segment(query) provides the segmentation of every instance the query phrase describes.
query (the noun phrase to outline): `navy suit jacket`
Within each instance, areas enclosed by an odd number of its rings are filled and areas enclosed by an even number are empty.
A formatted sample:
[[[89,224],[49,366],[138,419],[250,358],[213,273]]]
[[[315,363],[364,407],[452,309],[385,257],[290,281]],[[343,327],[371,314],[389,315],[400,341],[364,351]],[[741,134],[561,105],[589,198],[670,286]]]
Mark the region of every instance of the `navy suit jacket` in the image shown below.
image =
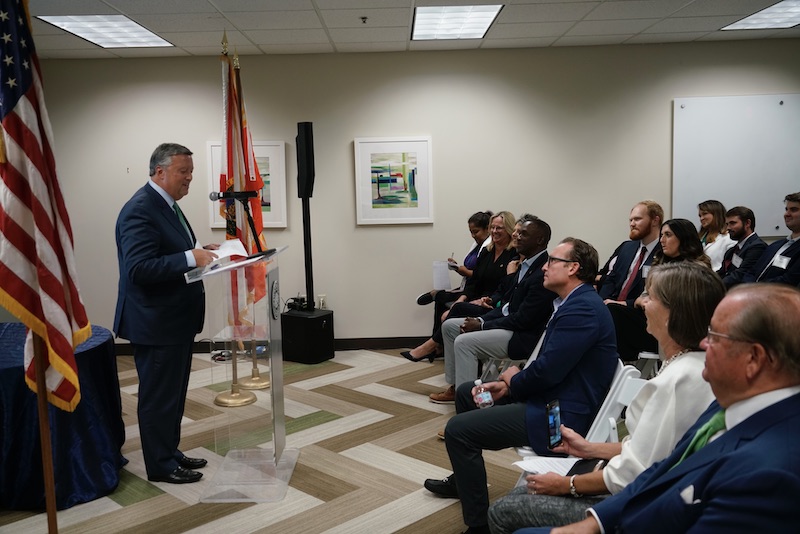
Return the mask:
[[[511,397],[516,401],[526,402],[526,424],[530,445],[538,455],[553,454],[547,449],[548,437],[548,422],[545,404],[558,399],[563,423],[581,434],[585,435],[608,391],[619,360],[616,349],[616,339],[613,322],[609,311],[592,286],[585,284],[576,289],[552,316],[545,332],[545,337],[537,359],[528,367],[511,378],[510,389]]]
[[[603,300],[608,299],[617,300],[620,293],[628,277],[628,270],[633,262],[641,247],[641,241],[627,241],[618,247],[615,253],[617,259],[611,271],[606,274],[599,288],[598,292]],[[628,306],[633,306],[636,299],[644,291],[645,280],[642,276],[642,267],[636,274],[633,285],[627,296],[626,302]],[[642,266],[650,266],[657,251],[661,249],[661,244],[657,243],[654,249],[645,259]]]
[[[675,466],[696,432],[720,407],[715,401],[687,432],[669,457],[646,470],[621,492],[594,506],[607,532],[636,532],[661,533],[692,532],[704,533],[737,532],[798,532],[797,501],[800,491],[800,395],[794,395],[753,415]]]
[[[800,285],[800,240],[795,241],[782,255],[790,258],[787,267],[783,268],[773,265],[768,268],[763,277],[757,279],[761,273],[766,267],[780,248],[786,243],[788,239],[784,238],[768,246],[762,254],[754,267],[745,273],[744,282],[763,282],[782,283],[794,286]]]
[[[114,325],[115,334],[136,344],[155,345],[166,345],[191,342],[203,326],[205,301],[202,282],[186,284],[183,274],[189,270],[184,251],[194,248],[195,239],[190,227],[191,239],[173,210],[152,186],[145,183],[122,208],[116,225],[119,271],[118,297]]]
[[[743,281],[746,273],[753,268],[767,247],[766,243],[754,232],[745,242],[737,254],[741,259],[741,264],[737,267],[731,263],[726,271],[725,267],[725,263],[732,260],[734,253],[735,246],[727,250],[724,256],[723,264],[718,273],[721,276],[726,287],[729,288]]]
[[[548,259],[548,255],[545,251],[532,263],[522,279],[511,288],[501,302],[509,302],[509,316],[503,316],[502,306],[493,309],[483,316],[483,330],[498,329],[511,330],[513,334],[508,344],[508,354],[511,359],[527,359],[535,347],[552,312],[552,303],[557,295],[543,286],[543,274],[542,267]]]

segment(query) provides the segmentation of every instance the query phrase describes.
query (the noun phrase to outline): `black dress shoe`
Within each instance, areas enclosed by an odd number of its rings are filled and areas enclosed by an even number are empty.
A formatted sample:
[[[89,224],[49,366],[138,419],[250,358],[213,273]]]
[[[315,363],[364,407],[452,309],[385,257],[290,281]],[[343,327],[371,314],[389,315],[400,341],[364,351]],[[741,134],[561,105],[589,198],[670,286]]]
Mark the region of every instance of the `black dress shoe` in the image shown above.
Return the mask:
[[[434,298],[431,292],[426,292],[420,295],[419,295],[416,301],[418,305],[427,305],[433,302]]]
[[[443,479],[442,480],[430,479],[425,480],[424,487],[431,492],[442,497],[453,498],[458,498],[458,492],[454,475],[451,474],[450,476]]]
[[[432,363],[437,354],[435,351],[427,355],[423,355],[423,356],[419,358],[415,358],[412,356],[410,351],[404,351],[400,354],[408,360],[414,362],[419,362],[423,360],[428,359]]]
[[[155,482],[163,482],[175,484],[181,484],[197,482],[202,478],[203,474],[195,471],[189,470],[179,466],[172,472],[166,475],[158,476],[149,476],[148,480]]]
[[[181,467],[188,469],[197,469],[205,467],[208,463],[206,459],[198,458],[191,458],[184,456],[177,461]]]

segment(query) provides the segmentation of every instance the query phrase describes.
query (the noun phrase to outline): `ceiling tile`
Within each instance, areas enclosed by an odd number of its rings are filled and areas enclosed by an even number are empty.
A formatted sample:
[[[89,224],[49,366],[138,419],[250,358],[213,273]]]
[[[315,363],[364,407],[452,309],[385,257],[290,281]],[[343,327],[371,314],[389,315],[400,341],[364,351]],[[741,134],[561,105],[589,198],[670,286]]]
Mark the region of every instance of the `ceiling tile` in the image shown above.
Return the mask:
[[[227,14],[226,18],[237,28],[241,30],[258,30],[281,29],[285,30],[296,29],[310,29],[323,28],[315,11],[271,11],[269,12],[239,12]]]
[[[656,0],[654,1],[610,1],[604,2],[585,19],[592,20],[638,19],[659,18],[667,17],[687,4],[687,0]]]
[[[725,15],[738,15],[743,18],[772,5],[779,0],[704,0],[701,2],[695,2],[689,3],[675,14],[679,17],[712,16]]]
[[[512,24],[500,24],[491,28],[487,36],[493,39],[526,38],[531,38],[552,37],[559,36],[570,29],[574,24],[570,22],[554,22],[550,23],[534,23]]]
[[[547,22],[570,21],[580,20],[598,6],[601,2],[577,2],[573,3],[554,3],[519,5],[513,5],[505,6],[501,11],[497,20],[498,23],[507,22],[514,23],[537,22]]]
[[[585,21],[579,22],[566,34],[570,36],[591,35],[618,35],[626,34],[631,35],[639,33],[659,21],[656,19],[633,19],[631,20],[591,21]]]
[[[658,22],[645,30],[645,33],[669,33],[686,32],[709,31],[715,31],[736,21],[739,17],[733,16],[726,17],[707,17],[677,18],[669,19]]]
[[[359,10],[325,10],[320,12],[326,28],[362,28],[398,27],[400,26],[410,28],[411,22],[411,11],[407,9],[363,9]],[[360,17],[367,17],[367,22],[363,23]]]
[[[631,35],[601,35],[597,36],[566,36],[557,40],[552,46],[589,46],[612,45],[616,45],[621,44],[631,37]]]
[[[290,44],[294,45],[307,44],[320,44],[329,43],[329,39],[325,31],[321,29],[306,29],[302,30],[250,30],[242,32],[251,41],[259,46],[264,45]]]
[[[333,29],[329,31],[331,38],[335,43],[380,42],[407,41],[409,38],[409,28],[368,28],[366,29]]]

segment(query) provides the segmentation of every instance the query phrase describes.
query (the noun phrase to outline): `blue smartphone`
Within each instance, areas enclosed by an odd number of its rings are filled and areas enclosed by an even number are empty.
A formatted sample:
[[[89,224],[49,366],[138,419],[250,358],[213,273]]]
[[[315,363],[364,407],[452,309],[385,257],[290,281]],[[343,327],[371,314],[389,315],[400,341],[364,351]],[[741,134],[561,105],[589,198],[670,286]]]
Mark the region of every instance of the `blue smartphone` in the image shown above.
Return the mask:
[[[560,408],[558,399],[547,403],[548,427],[548,448],[552,449],[562,443],[561,424]]]

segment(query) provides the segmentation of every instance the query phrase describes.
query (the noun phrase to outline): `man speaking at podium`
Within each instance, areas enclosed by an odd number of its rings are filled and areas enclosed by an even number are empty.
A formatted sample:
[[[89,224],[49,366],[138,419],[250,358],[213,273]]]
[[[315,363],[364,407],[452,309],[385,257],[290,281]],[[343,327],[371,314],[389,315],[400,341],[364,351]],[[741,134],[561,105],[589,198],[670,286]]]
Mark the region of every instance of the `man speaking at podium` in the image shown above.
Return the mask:
[[[188,384],[195,335],[202,330],[204,318],[204,289],[201,282],[186,284],[183,274],[195,267],[207,265],[215,259],[218,245],[197,246],[196,238],[177,203],[188,193],[193,171],[192,151],[178,144],[165,143],[158,146],[150,157],[150,180],[123,206],[116,224],[116,238],[120,278],[114,328],[116,335],[131,342],[140,383],[138,393],[138,417],[143,454],[149,481],[187,484],[200,480],[203,474],[193,470],[206,466],[207,460],[186,457],[178,450],[180,430]]]

